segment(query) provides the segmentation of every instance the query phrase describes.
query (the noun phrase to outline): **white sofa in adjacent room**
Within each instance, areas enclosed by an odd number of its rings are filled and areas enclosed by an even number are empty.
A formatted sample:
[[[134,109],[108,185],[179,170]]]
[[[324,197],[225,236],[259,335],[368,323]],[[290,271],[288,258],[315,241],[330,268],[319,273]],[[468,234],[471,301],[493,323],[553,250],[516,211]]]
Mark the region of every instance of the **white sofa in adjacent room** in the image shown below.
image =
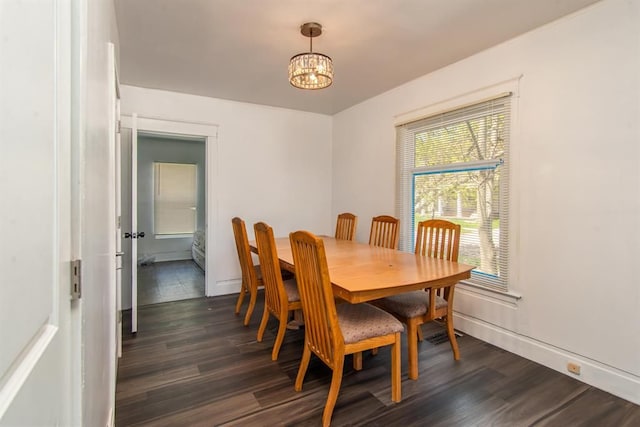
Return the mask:
[[[205,269],[206,237],[204,230],[197,230],[193,236],[192,253],[192,257],[195,263],[204,271]]]

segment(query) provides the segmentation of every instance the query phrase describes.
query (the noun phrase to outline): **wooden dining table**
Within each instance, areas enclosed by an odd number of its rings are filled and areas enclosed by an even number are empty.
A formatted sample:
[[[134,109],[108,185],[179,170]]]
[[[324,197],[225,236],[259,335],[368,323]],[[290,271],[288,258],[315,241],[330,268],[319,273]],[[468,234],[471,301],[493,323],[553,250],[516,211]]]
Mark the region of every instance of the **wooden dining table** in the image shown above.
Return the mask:
[[[361,303],[406,292],[424,289],[434,289],[456,283],[461,280],[468,279],[474,266],[366,244],[324,236],[317,236],[322,238],[325,249],[330,278],[334,295],[350,303]],[[295,269],[289,237],[275,238],[276,247],[281,267],[286,270],[295,273]],[[409,355],[409,378],[418,379],[417,349],[413,348],[414,353]],[[257,246],[253,240],[250,244],[251,251],[257,253]]]
[[[332,237],[320,236],[324,242],[330,279],[332,283],[334,295],[350,303],[360,303],[414,290],[436,288],[470,278],[473,266],[370,245],[348,240],[339,240]],[[289,237],[275,238],[279,260],[282,268],[291,272],[295,272]],[[249,246],[253,252],[257,253],[256,243],[252,241]]]

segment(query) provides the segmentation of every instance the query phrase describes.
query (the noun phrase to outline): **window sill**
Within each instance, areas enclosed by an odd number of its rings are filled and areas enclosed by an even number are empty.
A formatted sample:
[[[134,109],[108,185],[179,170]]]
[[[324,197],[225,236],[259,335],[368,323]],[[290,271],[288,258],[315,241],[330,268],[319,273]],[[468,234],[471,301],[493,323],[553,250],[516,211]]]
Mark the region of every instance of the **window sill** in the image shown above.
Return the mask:
[[[460,281],[458,286],[467,291],[481,295],[487,297],[505,302],[512,303],[512,304],[523,298],[522,295],[518,293],[511,291],[502,291],[491,288],[466,281]]]
[[[154,235],[155,239],[174,239],[191,238],[193,237],[193,233],[184,233],[180,234],[158,234]]]

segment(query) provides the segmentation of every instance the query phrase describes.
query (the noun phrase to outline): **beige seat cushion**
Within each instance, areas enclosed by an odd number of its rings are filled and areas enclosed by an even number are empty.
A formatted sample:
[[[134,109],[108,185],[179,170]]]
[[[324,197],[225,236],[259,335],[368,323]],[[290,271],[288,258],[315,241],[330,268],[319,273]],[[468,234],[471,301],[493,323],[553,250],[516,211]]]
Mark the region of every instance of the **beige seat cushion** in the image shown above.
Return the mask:
[[[403,324],[394,317],[382,310],[369,304],[364,303],[360,304],[349,304],[345,303],[336,305],[339,324],[346,344],[354,343],[369,338],[404,331]]]
[[[298,289],[297,284],[295,279],[284,280],[283,283],[284,287],[288,297],[288,302],[295,302],[300,301],[300,298]]]
[[[401,316],[407,318],[415,317],[424,315],[427,313],[429,302],[429,291],[424,291],[416,291],[404,293],[381,299],[376,301],[377,306],[387,311]],[[440,296],[436,296],[436,310],[447,306],[447,301]]]

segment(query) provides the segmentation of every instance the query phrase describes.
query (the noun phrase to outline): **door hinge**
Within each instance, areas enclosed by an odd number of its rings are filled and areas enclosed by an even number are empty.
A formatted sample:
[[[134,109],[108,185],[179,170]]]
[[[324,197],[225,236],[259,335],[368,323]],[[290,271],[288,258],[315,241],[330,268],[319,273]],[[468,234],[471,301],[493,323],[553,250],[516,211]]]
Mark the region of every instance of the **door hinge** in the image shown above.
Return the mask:
[[[71,296],[72,300],[76,300],[81,298],[81,260],[73,260],[71,263]]]
[[[117,120],[116,123],[116,129],[115,129],[117,134],[120,134],[121,132],[121,120]]]

